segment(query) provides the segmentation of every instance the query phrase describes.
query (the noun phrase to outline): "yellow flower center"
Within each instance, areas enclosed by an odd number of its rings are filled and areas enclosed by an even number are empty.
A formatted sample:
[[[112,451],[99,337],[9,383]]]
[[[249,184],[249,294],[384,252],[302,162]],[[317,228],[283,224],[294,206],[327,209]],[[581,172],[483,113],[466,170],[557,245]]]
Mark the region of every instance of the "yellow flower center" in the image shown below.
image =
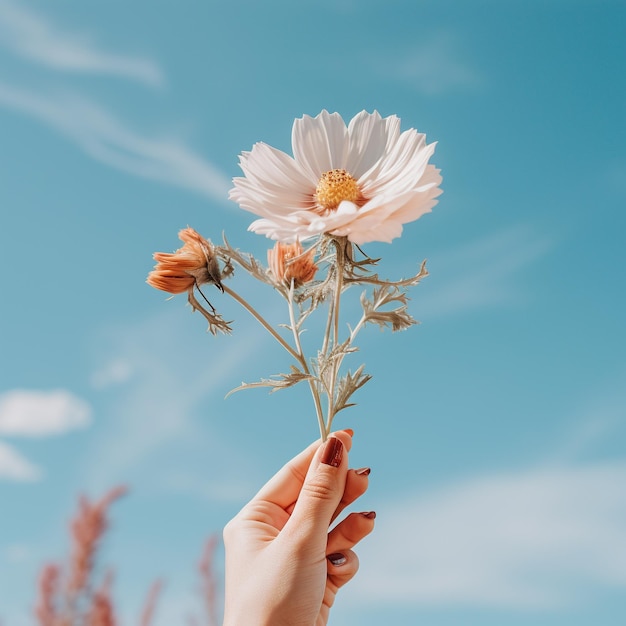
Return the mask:
[[[333,169],[322,174],[320,179],[316,188],[315,197],[320,206],[327,211],[332,211],[336,209],[343,200],[357,203],[361,199],[361,195],[355,179],[345,169]]]

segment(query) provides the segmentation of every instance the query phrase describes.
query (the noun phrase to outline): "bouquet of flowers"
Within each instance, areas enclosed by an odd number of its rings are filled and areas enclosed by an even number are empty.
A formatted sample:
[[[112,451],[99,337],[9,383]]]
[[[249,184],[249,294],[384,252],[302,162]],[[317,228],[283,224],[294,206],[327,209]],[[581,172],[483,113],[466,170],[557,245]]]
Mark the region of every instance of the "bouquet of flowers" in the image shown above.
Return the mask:
[[[225,236],[218,246],[189,227],[178,233],[184,245],[174,253],[154,253],[156,265],[146,281],[152,286],[172,294],[186,293],[189,304],[206,318],[210,333],[230,333],[233,327],[217,311],[200,288],[210,283],[242,305],[291,356],[289,371],[238,386],[235,390],[269,386],[271,392],[305,382],[310,389],[322,439],[328,437],[336,413],[354,404],[351,396],[371,378],[360,365],[354,372],[343,368],[345,357],[356,351],[355,339],[363,327],[371,323],[397,332],[417,323],[409,313],[407,291],[428,274],[423,261],[415,275],[394,281],[381,278],[375,271],[377,262],[363,251],[362,246],[371,241],[390,242],[402,234],[403,225],[431,211],[440,194],[441,172],[429,162],[436,144],[426,144],[426,136],[413,129],[400,132],[400,118],[362,111],[346,125],[339,114],[323,111],[314,118],[306,116],[294,121],[292,136],[293,157],[262,142],[239,156],[244,176],[235,178],[230,198],[258,217],[248,229],[277,241],[267,254],[267,265],[231,246]],[[273,289],[286,301],[288,321],[275,329],[249,301],[228,285],[238,268]],[[301,338],[308,316],[319,307],[326,307],[324,332],[315,355],[305,355]],[[344,332],[340,319],[342,296],[353,286],[362,286],[360,318]]]

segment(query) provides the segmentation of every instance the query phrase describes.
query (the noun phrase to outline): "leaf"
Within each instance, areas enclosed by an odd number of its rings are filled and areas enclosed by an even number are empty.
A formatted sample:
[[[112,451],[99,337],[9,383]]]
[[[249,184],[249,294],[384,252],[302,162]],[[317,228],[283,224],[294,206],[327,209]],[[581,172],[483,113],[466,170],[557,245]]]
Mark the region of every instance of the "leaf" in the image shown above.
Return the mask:
[[[366,291],[361,296],[361,303],[365,317],[365,323],[374,323],[378,325],[382,328],[390,326],[393,332],[406,329],[418,322],[407,312],[408,302],[408,297],[404,291],[393,285],[378,286],[373,291],[371,300],[367,298]],[[382,307],[391,303],[400,303],[400,306],[390,310],[378,310]]]
[[[275,287],[275,283],[267,270],[252,254],[242,253],[239,250],[232,247],[226,238],[225,233],[223,236],[224,246],[215,246],[215,251],[230,269],[229,274],[233,273],[231,262],[233,261],[251,275],[259,280]]]
[[[426,259],[421,263],[417,274],[408,278],[396,281],[392,281],[385,279],[381,279],[378,274],[370,274],[362,276],[349,276],[345,278],[346,282],[353,284],[371,284],[383,286],[408,287],[417,285],[421,280],[429,275],[429,273],[426,267]]]
[[[330,390],[332,373],[336,368],[337,372],[345,355],[358,351],[358,347],[351,345],[351,339],[348,337],[344,342],[333,347],[329,354],[325,355],[320,351],[318,351],[316,368],[319,373],[319,377],[327,390]],[[335,364],[338,359],[340,364]],[[315,368],[315,361],[312,366]]]
[[[353,375],[349,370],[346,375],[341,378],[337,386],[337,393],[335,401],[335,414],[344,409],[350,406],[354,406],[354,403],[347,402],[353,393],[364,385],[372,378],[370,374],[363,374],[365,365],[361,365]]]
[[[231,323],[224,320],[220,314],[216,313],[214,309],[210,312],[200,304],[200,303],[194,296],[193,291],[188,291],[188,301],[193,311],[199,311],[205,318],[208,322],[209,325],[207,330],[215,336],[219,331],[225,334],[229,334],[232,332]]]
[[[313,379],[314,377],[301,371],[293,365],[290,367],[291,371],[289,374],[278,374],[268,379],[261,379],[260,381],[251,383],[242,382],[241,385],[233,389],[227,393],[226,398],[235,392],[247,389],[266,387],[270,387],[270,394],[282,389],[287,388],[305,380]]]

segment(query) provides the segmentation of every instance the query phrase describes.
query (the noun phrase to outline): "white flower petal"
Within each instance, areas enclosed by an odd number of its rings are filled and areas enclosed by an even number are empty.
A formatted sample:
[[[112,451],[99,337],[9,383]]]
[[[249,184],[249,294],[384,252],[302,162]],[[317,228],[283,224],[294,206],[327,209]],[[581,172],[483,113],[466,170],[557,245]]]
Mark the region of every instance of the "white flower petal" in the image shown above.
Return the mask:
[[[318,179],[308,179],[305,173],[294,159],[283,152],[264,143],[256,143],[250,153],[243,153],[240,159],[240,165],[247,178],[261,184],[273,183],[279,187],[315,188]]]
[[[367,172],[358,183],[366,197],[370,198],[380,193],[386,194],[392,191],[396,193],[402,193],[406,190],[413,188],[417,185],[425,169],[426,163],[434,151],[436,144],[425,145],[425,136],[411,129],[402,133],[391,150],[373,171]]]
[[[389,152],[397,140],[400,135],[401,122],[399,117],[392,115],[384,119],[386,127],[387,137],[387,144],[385,148],[385,154],[389,153]]]
[[[330,114],[324,110],[315,118],[306,115],[294,121],[292,133],[292,147],[296,162],[306,171],[308,176],[317,182],[324,172],[334,169],[345,169],[349,148],[348,131],[340,115],[336,113]]]
[[[428,165],[419,188],[413,191],[405,205],[394,213],[393,218],[399,220],[403,223],[407,223],[416,220],[424,214],[430,212],[437,203],[436,198],[444,191],[438,186],[442,183],[442,178],[439,170],[432,165]]]
[[[312,198],[315,188],[304,175],[296,162],[286,154],[266,144],[258,143],[253,147],[252,151],[241,155],[240,164],[246,176],[233,179],[234,187],[230,192],[229,198],[239,203],[243,208],[259,215],[271,214],[276,211],[285,212],[303,208],[313,208],[314,204]]]
[[[336,236],[346,236],[350,241],[359,244],[375,241],[390,241],[402,233],[403,224],[413,221],[431,210],[440,194],[441,175],[439,170],[428,163],[436,144],[427,145],[425,136],[413,129],[400,133],[400,121],[395,115],[382,119],[379,114],[362,112],[353,118],[347,128],[339,115],[323,111],[316,118],[306,116],[294,122],[292,138],[295,159],[265,144],[256,144],[251,152],[242,154],[240,162],[245,177],[235,178],[230,197],[243,208],[261,217],[250,225],[250,230],[287,243],[302,241],[326,233]],[[343,200],[334,210],[322,211],[314,196],[320,175],[332,169],[345,169],[357,179],[358,188],[365,199],[365,203]]]
[[[388,125],[376,111],[372,114],[362,111],[350,121],[348,128],[349,138],[349,153],[345,169],[356,179],[360,178],[363,174],[376,165],[384,154],[388,141]]]

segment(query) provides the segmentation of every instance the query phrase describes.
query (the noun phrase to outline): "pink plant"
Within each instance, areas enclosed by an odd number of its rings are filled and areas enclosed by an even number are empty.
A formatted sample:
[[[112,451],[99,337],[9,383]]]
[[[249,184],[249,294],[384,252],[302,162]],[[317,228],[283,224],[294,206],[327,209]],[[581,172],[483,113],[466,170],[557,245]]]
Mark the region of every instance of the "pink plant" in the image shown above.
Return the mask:
[[[57,614],[57,599],[60,575],[60,570],[58,566],[54,564],[47,564],[42,569],[39,580],[39,600],[36,607],[36,615],[38,623],[42,626],[54,626],[58,623]]]
[[[156,609],[156,605],[161,593],[163,586],[162,581],[158,580],[153,583],[150,589],[147,596],[143,611],[142,612],[140,620],[140,626],[150,626]]]
[[[116,622],[114,614],[113,602],[111,596],[111,589],[113,578],[112,574],[109,572],[100,588],[93,593],[91,599],[91,606],[89,610],[87,622],[90,626],[116,626]]]
[[[69,566],[64,573],[61,567],[53,563],[46,564],[42,570],[39,585],[39,594],[35,614],[39,626],[116,626],[111,595],[112,575],[108,574],[100,586],[96,588],[94,582],[97,553],[101,541],[108,527],[108,510],[111,504],[127,492],[125,487],[117,487],[108,492],[101,500],[92,503],[83,495],[79,500],[79,509],[70,524],[71,545]]]
[[[37,602],[34,610],[37,626],[118,626],[112,593],[113,575],[109,570],[99,585],[95,584],[98,559],[98,550],[109,525],[108,516],[109,506],[127,492],[126,487],[117,487],[108,492],[102,499],[93,503],[83,496],[79,498],[78,510],[70,524],[71,547],[69,564],[64,568],[54,563],[45,564],[40,573]],[[217,605],[217,578],[214,567],[215,553],[218,543],[217,537],[212,535],[206,543],[198,569],[200,580],[200,590],[206,619],[201,622],[192,620],[196,625],[201,623],[207,626],[218,626]],[[156,580],[149,590],[138,626],[151,626],[163,585],[162,581]]]
[[[218,626],[217,603],[217,578],[214,566],[215,560],[215,554],[218,544],[218,539],[216,535],[211,535],[206,542],[202,557],[198,566],[198,570],[200,575],[200,592],[203,602],[207,621],[205,626]]]

